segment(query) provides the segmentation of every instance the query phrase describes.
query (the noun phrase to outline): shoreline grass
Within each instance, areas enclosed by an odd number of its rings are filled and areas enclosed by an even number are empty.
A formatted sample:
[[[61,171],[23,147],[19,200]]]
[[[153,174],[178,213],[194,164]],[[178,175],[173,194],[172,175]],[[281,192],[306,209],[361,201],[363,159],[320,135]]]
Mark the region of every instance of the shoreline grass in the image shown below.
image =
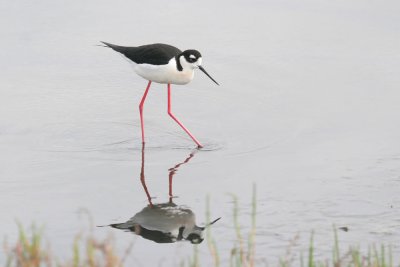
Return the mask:
[[[226,266],[237,267],[271,266],[286,267],[298,266],[305,267],[400,267],[400,263],[394,264],[392,248],[384,245],[368,247],[368,253],[363,255],[359,246],[350,246],[343,254],[340,249],[337,228],[333,225],[334,242],[332,248],[332,259],[319,260],[315,258],[314,231],[311,232],[309,244],[305,257],[302,250],[297,260],[292,250],[299,236],[295,236],[289,244],[283,257],[276,263],[272,265],[266,264],[265,259],[256,259],[256,220],[257,208],[256,187],[253,186],[252,208],[250,222],[250,228],[248,234],[243,234],[243,230],[239,223],[239,202],[237,196],[231,195],[233,202],[233,221],[236,240],[233,242],[229,257],[229,262],[221,262],[221,253],[218,249],[217,242],[211,232],[211,227],[207,227],[206,232],[207,243],[210,259],[214,267]],[[110,236],[102,240],[95,239],[92,230],[87,233],[77,233],[70,248],[72,256],[69,260],[59,261],[44,238],[44,228],[33,225],[27,232],[21,224],[17,223],[19,231],[18,239],[11,245],[4,241],[3,246],[3,252],[5,256],[5,263],[0,263],[0,266],[9,267],[49,267],[53,266],[62,267],[122,267],[129,256],[133,256],[131,252],[132,247],[127,248],[121,256],[116,252],[114,239]],[[201,260],[198,249],[198,245],[194,245],[192,256],[186,260],[181,259],[180,266],[201,267]],[[206,205],[206,220],[210,223],[210,200],[207,196]]]

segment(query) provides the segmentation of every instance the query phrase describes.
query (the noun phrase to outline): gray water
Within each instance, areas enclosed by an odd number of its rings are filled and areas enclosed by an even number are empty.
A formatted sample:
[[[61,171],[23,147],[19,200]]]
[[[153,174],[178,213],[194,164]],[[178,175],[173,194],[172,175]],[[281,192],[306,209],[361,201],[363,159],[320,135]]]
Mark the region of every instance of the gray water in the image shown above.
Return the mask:
[[[331,256],[333,225],[349,227],[349,232],[338,232],[342,248],[359,243],[364,250],[370,244],[390,244],[395,258],[400,256],[400,140],[399,112],[400,108],[400,22],[398,1],[197,1],[45,1],[4,1],[0,3],[0,161],[0,237],[6,236],[10,242],[17,238],[16,218],[28,227],[32,222],[45,226],[46,239],[51,240],[52,250],[63,257],[70,257],[73,237],[88,225],[87,219],[78,216],[81,208],[89,210],[95,225],[124,222],[149,204],[140,179],[142,162],[138,105],[147,82],[134,74],[130,65],[115,52],[98,46],[100,40],[123,45],[139,45],[158,42],[169,43],[183,49],[193,48],[201,51],[205,68],[222,86],[217,86],[199,71],[189,85],[172,87],[174,112],[206,147],[198,152],[194,144],[167,114],[167,93],[165,85],[153,84],[145,104],[145,116],[147,140],[144,165],[146,185],[155,203],[169,202],[169,169],[194,154],[190,161],[180,166],[173,177],[172,193],[175,204],[188,206],[195,213],[198,226],[206,223],[206,197],[210,197],[211,218],[223,217],[211,228],[222,258],[225,262],[235,239],[232,216],[232,194],[237,195],[240,203],[240,220],[244,233],[250,228],[252,185],[257,186],[257,256],[273,263],[284,254],[290,240],[299,235],[296,247],[306,249],[311,231],[315,231],[317,254],[323,259]],[[133,240],[134,246],[129,262],[144,266],[172,266],[193,253],[191,243],[158,244],[118,229],[94,228],[94,235],[100,238],[112,233],[121,255]],[[207,245],[204,241],[199,247],[202,263],[211,262]]]

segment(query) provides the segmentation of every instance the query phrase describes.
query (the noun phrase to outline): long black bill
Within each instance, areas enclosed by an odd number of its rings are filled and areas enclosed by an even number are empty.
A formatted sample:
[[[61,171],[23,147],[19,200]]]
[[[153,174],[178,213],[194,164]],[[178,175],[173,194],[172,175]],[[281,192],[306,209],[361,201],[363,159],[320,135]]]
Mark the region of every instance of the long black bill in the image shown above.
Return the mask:
[[[211,222],[207,224],[203,227],[199,227],[202,231],[206,229],[205,228],[210,226],[214,224],[216,222],[222,218],[220,217]]]
[[[218,85],[219,85],[218,82],[215,81],[206,71],[202,66],[199,66],[199,69],[203,72],[214,82]]]

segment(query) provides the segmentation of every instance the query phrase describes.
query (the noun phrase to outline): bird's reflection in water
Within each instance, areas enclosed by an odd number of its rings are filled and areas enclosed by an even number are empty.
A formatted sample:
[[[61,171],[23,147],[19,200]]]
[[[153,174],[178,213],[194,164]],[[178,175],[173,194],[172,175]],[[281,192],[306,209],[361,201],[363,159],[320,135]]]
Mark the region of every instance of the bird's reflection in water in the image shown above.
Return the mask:
[[[189,162],[194,156],[196,152],[193,152],[182,162],[169,169],[169,200],[167,203],[153,204],[151,196],[146,185],[145,176],[145,151],[143,146],[142,149],[142,159],[140,179],[148,200],[149,204],[139,212],[126,222],[122,223],[110,224],[111,227],[134,233],[141,236],[146,239],[159,243],[173,243],[179,241],[188,241],[194,244],[200,244],[203,240],[203,232],[205,228],[213,224],[221,218],[219,218],[202,227],[196,225],[195,219],[195,215],[192,210],[185,206],[177,205],[173,202],[172,185],[174,175],[179,167],[184,164]]]

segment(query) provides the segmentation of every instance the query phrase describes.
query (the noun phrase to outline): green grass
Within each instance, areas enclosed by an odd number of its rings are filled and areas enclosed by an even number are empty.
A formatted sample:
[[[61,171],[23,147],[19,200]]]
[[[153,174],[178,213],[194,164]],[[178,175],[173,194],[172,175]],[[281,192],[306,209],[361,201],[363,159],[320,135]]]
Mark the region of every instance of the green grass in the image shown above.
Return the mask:
[[[103,266],[112,267],[123,266],[123,257],[119,257],[115,252],[113,239],[110,237],[100,241],[96,240],[92,235],[83,236],[79,234],[75,238],[73,244],[70,249],[72,255],[71,260],[67,260],[63,262],[59,262],[55,256],[51,251],[48,245],[44,244],[43,239],[43,231],[35,226],[31,227],[28,232],[19,224],[19,236],[17,241],[10,247],[5,241],[4,245],[4,250],[6,257],[5,267],[42,267],[46,266],[71,267],[96,267]]]
[[[236,195],[231,195],[233,202],[233,218],[234,226],[236,234],[236,241],[231,251],[230,258],[230,266],[235,267],[247,266],[251,267],[255,266],[255,251],[256,219],[256,188],[253,184],[252,204],[252,208],[250,222],[251,228],[245,239],[239,221],[239,208],[238,199]],[[247,243],[245,246],[245,241],[247,238]]]
[[[333,227],[334,243],[332,247],[332,258],[323,260],[316,259],[315,250],[319,249],[314,246],[314,232],[311,232],[309,246],[302,251],[296,251],[301,254],[297,260],[292,250],[300,236],[295,236],[288,246],[284,255],[277,263],[268,265],[264,262],[269,259],[256,259],[256,223],[257,205],[256,186],[253,187],[252,210],[250,220],[250,229],[245,234],[239,222],[239,202],[237,196],[231,195],[233,202],[232,212],[235,235],[235,240],[232,244],[232,248],[226,258],[230,259],[226,262],[221,262],[221,253],[218,249],[217,243],[212,234],[212,227],[206,227],[206,240],[210,259],[214,267],[226,266],[233,267],[271,266],[284,267],[370,267],[400,267],[393,263],[391,246],[370,246],[366,255],[362,254],[359,246],[352,246],[342,253],[339,247],[339,241],[336,226]],[[62,261],[57,258],[57,253],[53,253],[44,239],[43,227],[38,228],[34,224],[26,231],[22,225],[17,223],[19,231],[18,239],[11,244],[4,242],[3,251],[6,261],[2,266],[7,267],[104,267],[123,267],[125,261],[131,254],[132,245],[121,255],[116,252],[114,239],[110,237],[100,240],[94,238],[93,233],[78,233],[74,239],[70,248],[72,258]],[[201,267],[201,261],[199,254],[198,245],[194,245],[192,257],[180,261],[180,267]],[[210,222],[209,198],[207,198],[206,219]]]

